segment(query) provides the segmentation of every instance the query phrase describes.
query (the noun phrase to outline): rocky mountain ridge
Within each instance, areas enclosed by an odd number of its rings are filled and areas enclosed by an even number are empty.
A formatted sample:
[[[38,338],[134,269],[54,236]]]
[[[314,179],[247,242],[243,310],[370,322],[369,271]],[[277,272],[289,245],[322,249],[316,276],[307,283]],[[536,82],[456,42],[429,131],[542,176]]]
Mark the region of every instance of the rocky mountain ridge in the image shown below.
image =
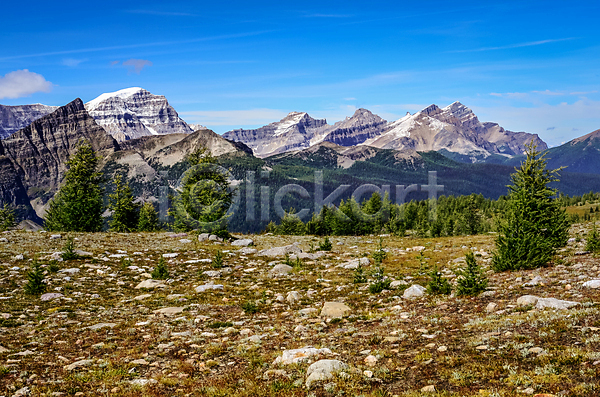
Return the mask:
[[[155,95],[139,87],[134,87],[110,93],[106,93],[85,104],[86,109],[95,120],[101,126],[118,141],[123,141],[151,135],[159,135],[177,133],[190,133],[194,131],[178,115],[174,108],[170,105],[164,96]]]
[[[5,139],[17,131],[28,126],[32,122],[56,110],[59,107],[53,106],[48,106],[40,104],[32,104],[28,105],[24,105],[10,106],[0,105],[0,139]]]
[[[353,116],[329,126],[325,120],[316,121],[306,113],[292,112],[282,120],[254,130],[234,130],[223,134],[227,139],[243,142],[252,148],[257,157],[265,157],[289,151],[302,150],[319,143],[327,141],[343,146],[365,145],[383,149],[427,151],[445,150],[465,156],[472,162],[482,161],[494,153],[509,157],[525,153],[525,144],[533,141],[542,151],[548,147],[536,134],[506,131],[496,123],[482,123],[470,109],[459,102],[455,102],[443,109],[433,104],[414,114],[409,113],[398,120],[389,122],[365,109],[357,109]]]

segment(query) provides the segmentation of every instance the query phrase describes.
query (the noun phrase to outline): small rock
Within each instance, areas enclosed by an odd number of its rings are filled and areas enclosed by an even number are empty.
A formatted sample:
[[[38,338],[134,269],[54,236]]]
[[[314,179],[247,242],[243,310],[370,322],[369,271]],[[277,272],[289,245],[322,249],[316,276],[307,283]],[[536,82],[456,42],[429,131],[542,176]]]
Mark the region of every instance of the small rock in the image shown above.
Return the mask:
[[[210,233],[201,233],[200,235],[199,233],[198,240],[199,242],[203,242],[208,240],[210,235],[208,234]]]
[[[238,254],[243,255],[248,255],[255,254],[259,251],[257,249],[246,247],[236,251]]]
[[[444,352],[448,350],[449,349],[445,346],[439,346],[437,350],[440,352]]]
[[[425,291],[425,288],[417,284],[415,284],[405,290],[403,294],[403,298],[408,299],[418,298],[423,296]]]
[[[113,328],[118,324],[114,323],[99,323],[89,327],[87,328],[93,331],[95,331],[99,330],[103,328]]]
[[[540,354],[544,352],[544,351],[545,350],[540,347],[533,347],[528,350],[529,353],[538,354]]]
[[[224,288],[224,286],[220,284],[216,284],[208,283],[210,284],[201,285],[195,288],[195,291],[199,293],[211,290],[223,290]]]
[[[292,272],[293,268],[291,266],[283,264],[279,264],[277,265],[276,265],[271,269],[270,274],[274,276],[282,275],[286,275]]]
[[[285,246],[272,248],[259,251],[257,255],[264,256],[273,257],[284,256],[287,254],[297,254],[303,251],[295,244]]]
[[[561,300],[554,298],[539,298],[537,302],[535,307],[540,310],[546,308],[556,309],[561,310],[567,309],[576,306],[580,303],[571,301]]]
[[[166,308],[158,309],[153,311],[153,313],[158,314],[166,315],[168,316],[178,314],[183,312],[184,308],[182,307],[168,307]]]
[[[58,293],[46,293],[42,295],[41,295],[40,299],[43,301],[47,301],[63,297],[65,295]]]
[[[396,281],[392,281],[390,285],[391,288],[397,288],[401,286],[409,284],[406,281],[402,280],[394,280]]]
[[[485,309],[487,313],[492,313],[496,311],[498,307],[499,306],[495,303],[491,302],[486,306],[486,309]]]
[[[534,277],[531,281],[530,281],[522,285],[525,287],[529,287],[536,286],[540,284],[544,284],[545,282],[543,278],[539,276]]]
[[[296,291],[289,291],[285,300],[290,304],[294,304],[300,301],[300,294]]]
[[[216,270],[208,270],[203,272],[203,274],[207,276],[212,278],[216,278],[221,277],[221,272]]]
[[[596,280],[591,280],[584,283],[583,282],[583,287],[596,289],[600,288],[600,280],[598,279],[594,279]]]
[[[140,283],[135,287],[135,289],[139,289],[146,288],[144,289],[162,288],[166,287],[166,286],[162,280],[158,280],[148,279]]]
[[[230,244],[233,246],[247,247],[254,244],[254,241],[251,239],[239,239],[234,241]]]
[[[178,253],[167,253],[162,255],[163,258],[175,258],[180,254]]]
[[[363,371],[363,375],[367,377],[368,378],[372,378],[373,376],[373,372],[368,370],[364,370],[366,371]]]
[[[13,397],[24,397],[29,396],[31,395],[31,391],[29,387],[26,386],[16,391]]]
[[[375,366],[378,360],[375,356],[371,355],[368,355],[364,360],[364,361],[366,365],[371,367]]]
[[[138,365],[148,365],[149,363],[144,359],[137,359],[132,361],[131,360],[131,364]]]
[[[154,384],[158,383],[158,381],[154,379],[151,379],[140,378],[132,380],[129,383],[132,385],[141,387],[145,386],[149,384]]]
[[[307,361],[312,357],[322,355],[332,354],[331,350],[327,348],[319,349],[309,346],[298,349],[285,350],[282,352],[282,356],[276,358],[273,363],[274,365],[279,364],[289,365]]]
[[[321,310],[320,315],[321,317],[336,318],[341,318],[349,314],[352,309],[343,303],[337,302],[325,302]]]
[[[433,385],[429,385],[422,388],[421,387],[421,392],[426,393],[435,393],[436,391],[435,386]]]
[[[50,239],[61,239],[62,237],[62,235],[58,234],[54,234],[50,236]]]
[[[321,381],[328,380],[333,378],[334,374],[348,368],[348,365],[338,360],[319,360],[308,367],[307,371],[307,375],[305,383],[308,389],[312,384],[317,381]]]
[[[267,370],[263,375],[263,380],[267,380],[275,378],[280,378],[282,377],[289,378],[289,376],[286,372],[285,370],[276,370],[270,369],[272,370]]]
[[[537,304],[539,298],[535,296],[531,295],[526,295],[519,297],[517,300],[517,305],[520,306],[532,306]]]
[[[71,371],[82,368],[87,367],[93,364],[94,361],[90,359],[83,359],[85,360],[80,360],[68,365],[64,366],[63,369],[67,371]]]

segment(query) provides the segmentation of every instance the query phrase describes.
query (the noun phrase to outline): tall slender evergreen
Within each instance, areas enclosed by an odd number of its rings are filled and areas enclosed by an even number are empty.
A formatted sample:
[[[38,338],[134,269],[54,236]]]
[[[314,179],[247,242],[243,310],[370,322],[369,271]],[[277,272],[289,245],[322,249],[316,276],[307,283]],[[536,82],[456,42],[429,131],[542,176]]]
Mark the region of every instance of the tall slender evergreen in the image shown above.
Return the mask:
[[[102,185],[103,175],[97,170],[99,160],[88,141],[80,144],[75,154],[69,158],[67,165],[68,169],[65,176],[63,185],[50,202],[45,221],[45,228],[50,231],[63,231],[94,232],[101,231],[103,226],[102,214],[104,210]]]
[[[494,254],[492,263],[494,270],[499,271],[537,268],[543,266],[549,262],[558,248],[566,244],[568,237],[569,222],[565,211],[553,197],[558,192],[548,186],[551,182],[558,181],[558,173],[561,169],[551,170],[546,169],[547,161],[544,154],[536,150],[536,145],[527,145],[526,159],[511,177],[512,184],[509,188],[508,204],[504,220],[499,227],[499,234],[496,240],[496,250]]]
[[[113,211],[112,218],[110,222],[110,230],[118,232],[131,232],[137,230],[140,208],[140,204],[135,202],[135,198],[129,184],[125,181],[124,183],[122,176],[117,174],[114,179],[115,188],[113,193],[109,195],[109,203],[108,208]]]

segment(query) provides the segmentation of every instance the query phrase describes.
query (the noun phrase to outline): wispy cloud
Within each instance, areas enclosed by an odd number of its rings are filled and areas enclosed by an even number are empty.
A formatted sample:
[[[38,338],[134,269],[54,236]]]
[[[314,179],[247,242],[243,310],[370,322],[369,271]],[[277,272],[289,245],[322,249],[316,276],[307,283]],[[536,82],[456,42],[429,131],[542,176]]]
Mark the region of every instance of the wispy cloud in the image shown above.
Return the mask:
[[[0,61],[47,56],[64,55],[82,53],[98,52],[119,50],[160,46],[169,46],[181,44],[187,44],[208,41],[224,40],[261,35],[268,33],[273,31],[255,31],[236,34],[211,36],[179,41],[169,41],[146,43],[142,43],[126,45],[87,48],[59,51],[17,55],[0,57]]]
[[[564,93],[553,91],[547,89],[543,91],[532,91],[533,93],[545,95],[552,96],[560,96],[565,95]]]
[[[212,111],[211,110],[195,111],[179,112],[179,114],[185,118],[208,126],[215,125],[265,125],[284,118],[288,113],[284,111],[276,109],[260,108],[262,109],[238,110]]]
[[[159,16],[176,16],[195,17],[199,15],[185,12],[175,12],[167,11],[151,10],[137,9],[135,10],[125,10],[125,12],[135,14],[141,14]]]
[[[574,40],[576,38],[572,37],[570,38],[553,39],[534,41],[530,42],[518,43],[501,46],[489,47],[484,47],[472,49],[457,50],[447,51],[447,53],[458,53],[477,52],[490,51],[510,49],[518,48],[535,46],[564,41]]]
[[[24,69],[11,72],[0,78],[0,99],[8,98],[13,99],[28,96],[37,92],[50,92],[53,86],[51,82],[47,81],[42,75]]]
[[[152,66],[153,64],[151,61],[142,59],[130,59],[128,60],[123,62],[123,66],[127,67],[129,70],[134,72],[139,75],[141,71],[147,66]]]
[[[307,14],[303,16],[306,18],[350,18],[354,16],[355,15],[347,14],[331,14],[315,13],[313,14]]]
[[[87,61],[87,59],[78,59],[70,58],[66,58],[62,60],[62,64],[69,67],[76,67],[83,62]]]

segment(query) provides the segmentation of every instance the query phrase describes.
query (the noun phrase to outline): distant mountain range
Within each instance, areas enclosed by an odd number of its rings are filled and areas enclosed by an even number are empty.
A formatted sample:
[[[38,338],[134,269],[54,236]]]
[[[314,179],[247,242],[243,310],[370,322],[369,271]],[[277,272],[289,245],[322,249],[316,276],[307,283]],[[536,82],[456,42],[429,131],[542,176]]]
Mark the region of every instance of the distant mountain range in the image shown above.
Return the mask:
[[[482,123],[470,109],[457,101],[444,108],[432,105],[414,114],[409,113],[397,121],[389,122],[365,109],[358,109],[353,116],[330,126],[325,120],[313,119],[306,113],[293,112],[278,122],[253,130],[235,130],[227,132],[222,136],[228,139],[242,142],[252,148],[256,156],[265,157],[290,151],[305,149],[322,142],[330,142],[343,146],[351,146],[364,145],[383,149],[429,151],[445,150],[472,162],[483,161],[493,155],[500,155],[508,158],[525,153],[525,144],[533,141],[542,151],[548,147],[536,134],[506,131],[496,123]]]
[[[82,139],[88,140],[102,159],[101,164],[106,175],[121,173],[127,175],[136,195],[156,201],[160,186],[174,187],[185,168],[184,158],[199,147],[208,147],[242,184],[249,170],[260,176],[265,169],[271,172],[268,182],[272,197],[279,187],[289,183],[299,184],[312,192],[315,171],[324,171],[325,195],[344,183],[353,186],[363,184],[388,185],[427,183],[427,171],[438,171],[438,182],[445,185],[444,194],[461,194],[480,193],[490,198],[505,194],[510,175],[523,158],[524,145],[533,140],[541,150],[547,145],[535,134],[506,131],[496,123],[481,123],[469,108],[457,102],[443,108],[433,105],[391,123],[365,109],[358,109],[353,116],[332,125],[301,112],[293,112],[282,120],[254,130],[233,130],[221,136],[199,125],[192,128],[180,118],[164,97],[154,95],[140,88],[134,88],[103,95],[85,104],[79,99],[59,108],[41,105],[1,106],[0,126],[6,137],[0,141],[0,203],[9,203],[18,209],[19,217],[40,222],[48,202],[59,188],[66,170],[66,162]],[[557,187],[566,194],[581,194],[591,190],[600,191],[600,129],[547,151],[550,167],[567,166]],[[247,224],[236,218],[237,230],[260,230],[264,225],[259,222]],[[284,198],[286,209],[307,204]],[[426,197],[417,189],[409,199]],[[14,133],[15,127],[30,123]],[[351,190],[338,197],[348,198]]]

